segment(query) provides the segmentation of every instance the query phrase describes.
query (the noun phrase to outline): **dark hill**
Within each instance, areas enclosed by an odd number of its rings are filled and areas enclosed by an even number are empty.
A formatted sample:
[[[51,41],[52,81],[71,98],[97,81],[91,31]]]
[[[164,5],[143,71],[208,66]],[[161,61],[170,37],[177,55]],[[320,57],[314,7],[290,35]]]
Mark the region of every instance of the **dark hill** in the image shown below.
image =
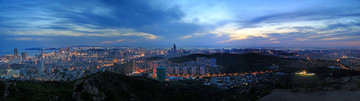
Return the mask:
[[[0,81],[0,93],[2,96],[0,100],[11,101],[47,101],[51,100],[60,101],[69,101],[73,100],[80,101],[98,101],[102,100],[107,101],[218,101],[227,98],[232,94],[237,94],[235,93],[230,93],[222,89],[204,85],[198,81],[193,80],[183,81],[160,81],[147,78],[143,77],[131,77],[117,74],[109,72],[101,72],[103,73],[98,73],[91,76],[74,81],[70,82],[61,82],[39,81]]]
[[[264,55],[259,54],[255,53],[243,54],[238,54],[220,53],[216,53],[214,54],[208,54],[210,55],[204,54],[192,54],[188,56],[178,57],[168,59],[173,62],[178,63],[187,62],[192,60],[195,61],[197,57],[203,57],[212,58],[216,58],[218,66],[219,65],[225,66],[223,67],[225,68],[221,71],[225,73],[244,72],[255,71],[264,70],[268,67],[274,64],[275,65],[281,65],[282,61],[284,61],[289,60],[280,57]]]
[[[195,101],[200,100],[205,101],[209,101],[213,100],[218,101],[225,98],[227,95],[222,90],[208,86],[205,86],[201,84],[195,83],[194,82],[189,84],[177,82],[171,82],[159,81],[147,78],[141,77],[129,77],[108,72],[103,72],[105,73],[100,73],[95,75],[88,78],[77,81],[74,87],[75,91],[73,94],[73,99],[80,100],[86,100],[84,101],[93,100],[121,101],[130,101],[134,100],[135,101],[153,101],[151,100],[160,101]]]

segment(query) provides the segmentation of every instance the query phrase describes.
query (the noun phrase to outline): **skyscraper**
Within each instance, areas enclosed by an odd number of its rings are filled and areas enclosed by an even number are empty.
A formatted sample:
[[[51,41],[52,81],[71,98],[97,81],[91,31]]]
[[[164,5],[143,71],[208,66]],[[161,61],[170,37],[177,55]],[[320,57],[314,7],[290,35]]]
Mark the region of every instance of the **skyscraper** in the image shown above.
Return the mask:
[[[173,51],[176,52],[176,44],[173,44]]]
[[[22,53],[22,59],[23,61],[27,61],[27,53],[23,52]]]
[[[18,49],[16,48],[14,48],[14,57],[17,57],[18,55]]]
[[[44,58],[44,53],[42,49],[41,52],[41,58]]]
[[[62,49],[60,47],[59,51],[60,55],[62,53]]]

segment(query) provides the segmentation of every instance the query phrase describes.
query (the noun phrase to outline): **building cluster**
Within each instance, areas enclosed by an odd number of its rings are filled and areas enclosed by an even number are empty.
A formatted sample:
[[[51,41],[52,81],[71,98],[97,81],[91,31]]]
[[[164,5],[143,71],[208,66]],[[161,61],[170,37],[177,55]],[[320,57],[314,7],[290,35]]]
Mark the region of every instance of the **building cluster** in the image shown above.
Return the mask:
[[[213,69],[218,67],[220,67],[216,65],[216,58],[215,58],[197,57],[197,59],[196,61],[192,61],[181,63],[172,63],[164,64],[167,70],[167,74],[173,75],[177,75],[179,74],[184,75],[188,75],[188,74],[192,75],[196,75],[197,74],[202,75],[214,73],[218,73],[220,71],[217,69]],[[216,70],[218,71],[215,71]]]
[[[276,73],[263,73],[265,74],[260,74],[254,75],[250,74],[246,75],[232,76],[226,76],[212,77],[208,77],[204,78],[204,84],[207,85],[219,87],[224,89],[235,88],[247,88],[250,84],[254,83],[258,83],[266,81],[270,81],[270,79],[272,79],[275,74]]]

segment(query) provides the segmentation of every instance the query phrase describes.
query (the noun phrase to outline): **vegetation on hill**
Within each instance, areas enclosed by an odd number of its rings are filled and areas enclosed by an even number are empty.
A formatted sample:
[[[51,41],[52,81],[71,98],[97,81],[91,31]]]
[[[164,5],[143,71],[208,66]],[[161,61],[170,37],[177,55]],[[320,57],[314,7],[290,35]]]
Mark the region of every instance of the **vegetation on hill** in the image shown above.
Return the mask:
[[[136,100],[145,101],[155,100],[162,101],[195,101],[200,100],[213,101],[217,101],[223,99],[229,95],[221,89],[203,85],[202,83],[196,83],[196,81],[190,81],[172,82],[160,81],[142,77],[129,77],[108,72],[103,73],[97,74],[93,76],[86,79],[80,80],[74,85],[75,92],[79,93],[77,99],[90,100],[95,100],[92,98],[97,98],[101,100],[114,101]],[[92,90],[88,88],[97,89],[97,90]],[[95,93],[94,91],[99,91]]]
[[[217,53],[213,54],[192,54],[187,56],[170,58],[169,60],[173,62],[178,63],[187,62],[192,60],[195,61],[197,57],[203,57],[212,58],[216,58],[218,66],[219,65],[225,66],[223,67],[225,68],[221,71],[225,73],[244,72],[255,71],[264,70],[268,67],[274,64],[275,65],[281,65],[282,61],[287,60],[282,58],[274,56],[263,55],[255,53],[243,54],[238,54],[220,53]]]
[[[74,82],[63,82],[43,81],[1,81],[0,87],[1,89],[0,93],[2,96],[2,100],[11,101],[45,101],[53,99],[54,100],[62,99],[63,100],[71,100],[71,98],[73,90],[73,86]]]
[[[217,101],[228,98],[237,93],[235,92],[230,93],[222,89],[204,85],[199,81],[194,80],[174,81],[160,81],[148,78],[142,77],[131,77],[108,72],[104,72],[102,73],[98,73],[85,78],[70,82],[36,81],[1,81],[0,86],[0,90],[2,96],[1,100],[12,101],[37,101],[60,100],[68,101],[75,100],[94,101],[94,100],[117,101],[126,101],[130,100],[151,101],[151,100],[164,101]]]
[[[154,57],[149,57],[145,58],[145,60],[152,61],[153,60],[157,60],[164,59],[164,57],[152,56]]]

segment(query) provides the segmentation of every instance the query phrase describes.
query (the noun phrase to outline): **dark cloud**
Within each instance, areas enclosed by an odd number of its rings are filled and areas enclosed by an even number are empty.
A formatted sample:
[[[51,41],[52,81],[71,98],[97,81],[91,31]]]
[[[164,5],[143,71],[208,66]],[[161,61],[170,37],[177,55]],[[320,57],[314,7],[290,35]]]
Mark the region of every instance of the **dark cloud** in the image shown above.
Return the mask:
[[[114,1],[108,0],[97,2],[96,6],[88,5],[91,7],[75,7],[72,9],[82,9],[79,11],[75,11],[77,10],[72,11],[71,9],[53,8],[55,15],[60,15],[57,17],[65,18],[65,21],[57,22],[58,26],[64,23],[71,23],[79,25],[88,24],[97,26],[101,28],[132,28],[136,30],[143,31],[150,31],[151,33],[163,35],[171,34],[175,31],[171,33],[163,30],[170,29],[175,29],[182,28],[182,31],[191,30],[187,32],[190,32],[194,29],[187,29],[189,25],[193,28],[197,27],[194,25],[178,22],[183,15],[182,11],[180,11],[178,7],[174,7],[166,9],[162,9],[163,7],[154,8],[149,2],[144,1],[130,0],[132,1],[116,0]],[[98,12],[102,12],[101,10],[106,10],[102,13],[96,13],[96,10],[100,10]],[[151,31],[156,30],[158,31]]]

